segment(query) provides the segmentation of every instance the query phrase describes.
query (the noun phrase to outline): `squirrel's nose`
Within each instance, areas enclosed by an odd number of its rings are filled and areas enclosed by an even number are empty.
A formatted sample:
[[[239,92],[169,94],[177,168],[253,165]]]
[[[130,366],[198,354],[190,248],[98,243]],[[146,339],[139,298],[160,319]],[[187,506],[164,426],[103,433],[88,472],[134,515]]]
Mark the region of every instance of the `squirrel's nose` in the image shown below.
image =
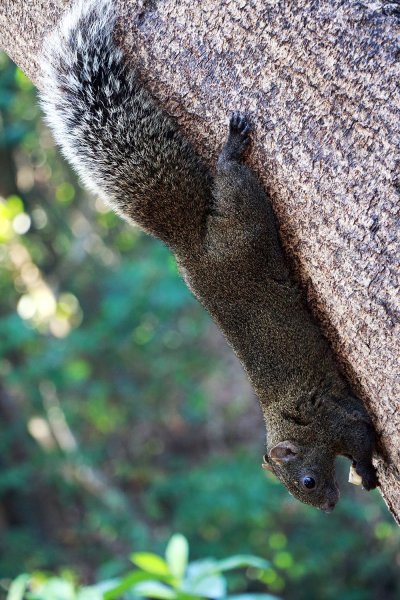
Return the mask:
[[[334,509],[336,505],[336,502],[334,501],[326,501],[321,507],[322,510],[326,513],[331,513]]]

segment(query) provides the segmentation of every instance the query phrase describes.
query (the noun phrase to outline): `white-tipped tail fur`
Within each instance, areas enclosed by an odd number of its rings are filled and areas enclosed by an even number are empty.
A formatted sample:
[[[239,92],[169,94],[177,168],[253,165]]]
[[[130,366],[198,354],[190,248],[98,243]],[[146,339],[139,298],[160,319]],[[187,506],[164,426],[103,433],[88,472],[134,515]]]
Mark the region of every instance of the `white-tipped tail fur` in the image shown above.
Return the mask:
[[[124,217],[139,224],[146,230],[173,246],[189,235],[204,217],[206,204],[211,196],[208,173],[188,142],[180,135],[173,120],[161,109],[141,83],[134,68],[114,40],[114,28],[118,15],[112,0],[80,0],[63,17],[58,27],[45,41],[42,56],[41,104],[56,140],[68,160],[78,172],[86,185],[106,199]]]
[[[96,182],[91,171],[92,164],[87,164],[85,153],[79,149],[79,141],[93,125],[93,116],[89,112],[86,98],[83,93],[83,83],[89,81],[98,74],[102,54],[106,54],[110,65],[112,61],[116,65],[122,60],[122,52],[114,46],[111,38],[116,18],[112,0],[78,0],[72,7],[66,11],[58,27],[46,38],[40,63],[42,71],[40,99],[46,120],[53,132],[54,138],[61,148],[65,156],[78,172],[86,185],[96,192],[101,194],[102,190]],[[74,121],[74,113],[81,118]],[[100,42],[99,52],[94,51]],[[109,90],[105,89],[104,94],[110,94]]]

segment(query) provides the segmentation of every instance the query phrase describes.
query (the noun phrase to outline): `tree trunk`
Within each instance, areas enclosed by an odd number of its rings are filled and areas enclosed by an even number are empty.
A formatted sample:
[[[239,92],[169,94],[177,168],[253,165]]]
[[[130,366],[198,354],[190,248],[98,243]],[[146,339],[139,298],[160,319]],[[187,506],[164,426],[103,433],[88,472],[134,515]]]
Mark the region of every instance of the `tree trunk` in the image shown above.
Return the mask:
[[[181,127],[206,160],[213,161],[224,138],[228,113],[234,110],[248,111],[256,128],[251,162],[271,195],[280,224],[283,243],[308,294],[309,301],[357,393],[365,400],[376,425],[385,460],[378,463],[382,494],[395,518],[400,522],[400,417],[398,369],[398,318],[400,311],[398,287],[398,208],[400,197],[400,3],[375,0],[297,0],[286,4],[277,0],[205,0],[201,4],[186,0],[120,0],[125,15],[121,22],[120,40],[147,85],[169,113],[175,115]],[[67,2],[52,0],[3,0],[0,10],[1,45],[33,81],[40,85],[37,57],[45,34],[53,28]]]

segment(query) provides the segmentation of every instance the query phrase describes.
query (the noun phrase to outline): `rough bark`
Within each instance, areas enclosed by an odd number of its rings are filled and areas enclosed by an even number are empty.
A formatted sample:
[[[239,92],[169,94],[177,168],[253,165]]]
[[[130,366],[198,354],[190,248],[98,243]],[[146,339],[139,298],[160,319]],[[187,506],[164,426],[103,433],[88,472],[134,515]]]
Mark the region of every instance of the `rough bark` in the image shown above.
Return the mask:
[[[200,4],[185,0],[120,0],[125,16],[121,23],[121,42],[160,103],[175,117],[206,160],[214,160],[225,131],[227,113],[237,109],[250,113],[256,129],[252,162],[270,193],[280,223],[282,240],[308,293],[309,301],[355,389],[365,401],[376,424],[385,460],[378,463],[382,494],[395,518],[400,522],[400,416],[398,366],[398,318],[400,311],[398,286],[400,171],[400,2],[336,0],[297,0],[286,4],[277,0],[206,0]],[[36,84],[40,81],[37,58],[44,36],[53,27],[68,2],[43,0],[4,0],[0,9],[1,45]]]

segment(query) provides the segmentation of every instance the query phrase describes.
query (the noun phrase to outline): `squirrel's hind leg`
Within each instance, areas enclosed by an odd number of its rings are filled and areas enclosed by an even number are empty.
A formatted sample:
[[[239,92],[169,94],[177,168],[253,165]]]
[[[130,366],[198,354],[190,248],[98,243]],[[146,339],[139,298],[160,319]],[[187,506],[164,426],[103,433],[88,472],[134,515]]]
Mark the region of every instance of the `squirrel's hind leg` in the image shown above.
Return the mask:
[[[247,117],[241,113],[236,112],[231,115],[229,126],[229,133],[227,141],[222,151],[218,161],[218,165],[222,164],[226,161],[236,161],[240,162],[244,151],[250,142],[250,136],[251,126]]]
[[[250,124],[248,119],[240,113],[233,113],[230,120],[228,137],[219,157],[217,164],[213,188],[213,204],[208,219],[207,228],[209,248],[232,255],[236,252],[240,253],[246,248],[254,251],[254,247],[259,245],[265,249],[266,237],[276,237],[276,227],[273,212],[267,195],[253,172],[243,161],[243,154],[250,141]]]
[[[276,220],[269,197],[253,172],[243,161],[243,154],[249,143],[251,127],[248,119],[240,113],[234,113],[230,120],[228,137],[218,160],[212,193],[213,197],[213,205],[207,220],[206,244],[209,252],[228,259],[230,267],[245,268],[248,278],[256,272],[258,279],[263,275],[284,282],[289,281],[289,273],[279,240]]]
[[[250,232],[256,224],[260,222],[260,217],[266,220],[268,202],[265,192],[249,167],[244,164],[242,159],[244,151],[250,140],[250,125],[248,119],[240,113],[233,113],[230,120],[228,138],[218,159],[213,191],[214,207],[213,214],[227,220],[240,229]]]

